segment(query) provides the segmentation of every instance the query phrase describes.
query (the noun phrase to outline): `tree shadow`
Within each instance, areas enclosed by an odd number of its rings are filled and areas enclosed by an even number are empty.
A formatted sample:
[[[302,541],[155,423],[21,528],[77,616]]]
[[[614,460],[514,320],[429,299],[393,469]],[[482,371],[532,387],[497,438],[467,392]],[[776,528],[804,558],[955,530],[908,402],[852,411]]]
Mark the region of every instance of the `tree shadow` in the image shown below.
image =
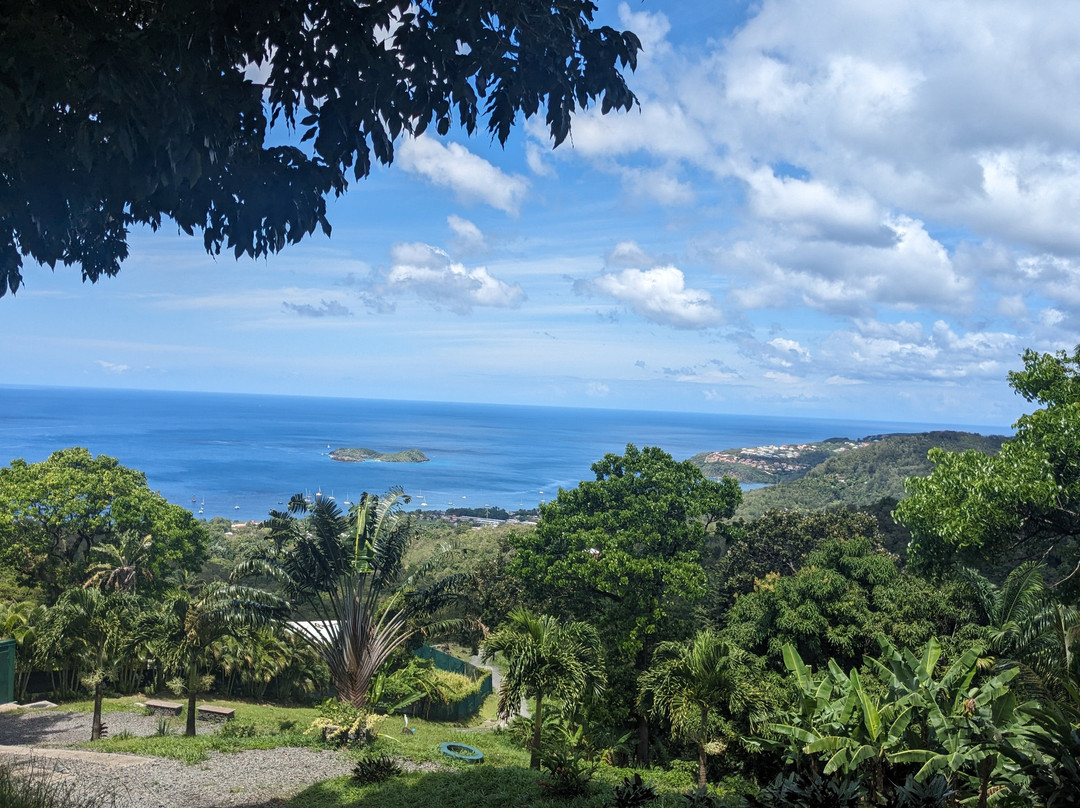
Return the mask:
[[[538,782],[544,777],[537,771],[521,767],[494,767],[481,764],[458,770],[426,773],[419,776],[394,778],[376,786],[343,785],[344,777],[318,783],[306,789],[289,801],[290,806],[318,805],[322,808],[337,806],[356,808],[402,808],[406,806],[446,805],[455,808],[492,808],[496,806],[536,806],[549,804],[551,797]],[[560,805],[574,805],[574,801],[562,800]]]
[[[92,716],[88,714],[65,712],[59,712],[51,711],[0,714],[0,745],[16,745],[37,746],[55,743],[57,739],[70,734],[73,729],[78,730],[85,724],[86,741],[90,738]]]

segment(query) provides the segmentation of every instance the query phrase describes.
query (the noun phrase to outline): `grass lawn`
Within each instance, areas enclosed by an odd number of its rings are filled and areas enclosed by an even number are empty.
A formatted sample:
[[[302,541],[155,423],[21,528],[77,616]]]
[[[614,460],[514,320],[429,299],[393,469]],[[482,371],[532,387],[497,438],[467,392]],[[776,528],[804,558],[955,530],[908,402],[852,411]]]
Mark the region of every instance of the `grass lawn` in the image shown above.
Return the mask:
[[[430,804],[445,808],[489,808],[493,806],[530,806],[534,808],[599,808],[612,804],[613,788],[634,771],[599,764],[586,795],[570,799],[553,795],[542,783],[550,776],[528,768],[528,753],[517,745],[508,733],[481,730],[409,718],[410,733],[403,733],[404,722],[400,716],[387,716],[376,729],[376,741],[363,749],[346,753],[384,755],[421,764],[438,764],[444,770],[409,773],[375,785],[361,786],[349,777],[339,777],[310,786],[287,803],[292,808],[397,808]],[[191,738],[183,736],[183,716],[169,718],[170,734],[138,738],[113,737],[81,745],[90,750],[167,757],[192,765],[206,760],[210,751],[227,753],[287,746],[321,746],[315,735],[303,734],[319,714],[315,708],[281,706],[217,699],[198,702],[236,709],[235,725],[254,725],[254,734],[247,737],[225,737],[206,731],[206,723],[198,724],[203,733]],[[639,773],[654,785],[661,798],[651,804],[659,808],[673,808],[686,805],[681,795],[693,786],[689,772],[654,770]],[[447,741],[473,746],[484,753],[483,763],[473,764],[449,758],[440,751],[440,744]],[[135,696],[104,700],[104,712],[140,711],[135,705],[147,697]],[[72,701],[57,709],[91,712],[91,701]],[[495,696],[484,705],[493,712]]]
[[[600,766],[586,794],[572,798],[555,796],[542,784],[547,776],[524,765],[489,765],[485,751],[485,762],[477,765],[462,765],[451,771],[406,774],[376,785],[359,786],[349,777],[339,777],[316,784],[299,793],[287,804],[292,808],[414,808],[418,806],[436,805],[442,808],[491,808],[495,806],[530,806],[534,808],[609,808],[613,803],[613,789],[632,771]],[[642,772],[643,779],[653,782],[660,799],[649,804],[657,808],[682,808],[687,804],[681,795],[691,787],[688,780],[676,783],[669,773],[659,773],[663,779],[650,777],[651,772]]]
[[[253,725],[255,733],[248,737],[224,737],[209,731],[206,722],[197,722],[197,735],[192,738],[182,736],[185,725],[185,715],[165,718],[167,734],[144,737],[115,736],[84,744],[82,748],[104,752],[116,752],[172,758],[191,765],[206,760],[210,751],[237,752],[252,749],[271,749],[283,746],[316,746],[315,739],[303,734],[318,714],[316,708],[283,706],[219,699],[199,699],[198,703],[235,709],[234,725]],[[143,712],[138,705],[149,697],[136,695],[103,700],[103,713],[124,712]],[[62,703],[57,710],[92,713],[93,703],[89,699]],[[186,705],[186,701],[165,696],[165,700],[178,701]]]

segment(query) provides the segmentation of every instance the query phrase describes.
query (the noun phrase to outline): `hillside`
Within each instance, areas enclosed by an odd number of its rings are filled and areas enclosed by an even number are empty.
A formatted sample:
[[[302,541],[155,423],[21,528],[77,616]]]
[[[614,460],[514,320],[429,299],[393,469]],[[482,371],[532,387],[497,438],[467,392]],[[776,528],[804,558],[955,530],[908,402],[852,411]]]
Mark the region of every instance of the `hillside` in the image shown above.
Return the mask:
[[[798,454],[794,465],[810,466],[803,470],[786,472],[787,478],[774,485],[746,492],[737,516],[753,518],[772,508],[794,508],[813,509],[845,505],[867,505],[888,497],[900,498],[904,497],[903,480],[907,477],[928,475],[932,468],[926,456],[930,448],[938,447],[951,451],[975,450],[990,453],[998,451],[1006,436],[984,436],[972,433],[938,431],[926,433],[879,435],[856,441],[837,439],[809,446],[814,448]],[[811,460],[821,455],[821,448],[831,449],[824,459],[811,466]],[[776,480],[779,473],[765,477]],[[764,480],[742,480],[755,482]]]

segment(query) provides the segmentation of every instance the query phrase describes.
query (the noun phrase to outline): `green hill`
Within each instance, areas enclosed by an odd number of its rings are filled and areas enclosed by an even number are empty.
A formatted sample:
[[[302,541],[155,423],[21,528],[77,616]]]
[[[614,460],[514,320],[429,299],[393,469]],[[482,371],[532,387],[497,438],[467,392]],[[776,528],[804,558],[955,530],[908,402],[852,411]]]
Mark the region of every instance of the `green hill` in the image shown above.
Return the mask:
[[[802,469],[758,469],[766,479],[749,480],[739,476],[744,483],[782,479],[778,484],[746,492],[737,517],[754,518],[771,509],[816,509],[839,506],[872,504],[886,497],[903,498],[903,480],[907,477],[928,475],[932,469],[927,454],[930,448],[939,447],[949,451],[977,450],[988,453],[995,453],[1007,437],[948,431],[937,431],[925,433],[878,435],[855,441],[835,439],[818,444],[810,444],[787,465],[807,467]],[[724,452],[740,452],[752,457],[759,449]],[[811,466],[812,461],[824,454],[824,458]],[[711,470],[705,470],[709,476],[716,476]]]

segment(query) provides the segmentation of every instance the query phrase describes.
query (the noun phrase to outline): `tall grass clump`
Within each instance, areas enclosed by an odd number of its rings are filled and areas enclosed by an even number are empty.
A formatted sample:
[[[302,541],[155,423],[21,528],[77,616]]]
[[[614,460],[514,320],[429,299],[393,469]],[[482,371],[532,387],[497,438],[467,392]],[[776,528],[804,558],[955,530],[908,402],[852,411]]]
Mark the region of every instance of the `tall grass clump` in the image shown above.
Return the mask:
[[[56,777],[43,760],[32,758],[28,760],[0,760],[0,806],[7,808],[107,808],[115,803],[113,796],[98,792],[86,792],[85,786],[76,781],[66,781]]]

